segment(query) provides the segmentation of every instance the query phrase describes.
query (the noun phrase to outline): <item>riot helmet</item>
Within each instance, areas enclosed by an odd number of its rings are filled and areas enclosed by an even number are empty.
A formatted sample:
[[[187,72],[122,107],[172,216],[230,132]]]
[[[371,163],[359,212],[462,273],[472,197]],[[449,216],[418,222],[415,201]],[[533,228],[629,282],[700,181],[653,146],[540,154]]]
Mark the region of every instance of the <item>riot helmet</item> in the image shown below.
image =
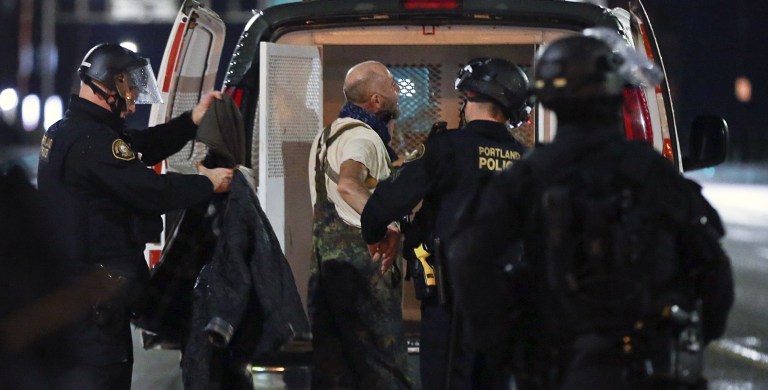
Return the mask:
[[[455,90],[474,92],[475,96],[467,96],[468,101],[489,101],[498,105],[509,119],[511,124],[517,126],[526,120],[531,110],[527,102],[528,77],[520,67],[506,60],[498,58],[482,58],[469,61],[459,72],[455,81]]]
[[[662,73],[655,64],[634,50],[616,31],[606,28],[592,28],[584,30],[583,34],[562,38],[542,47],[536,57],[535,64],[535,76],[531,91],[543,105],[551,108],[554,103],[561,101],[589,100],[611,98],[620,98],[626,86],[655,85],[661,81]]]
[[[116,44],[98,44],[87,53],[78,69],[78,74],[81,80],[92,88],[94,92],[100,95],[109,102],[108,98],[109,94],[96,86],[92,80],[97,80],[111,90],[117,92],[116,103],[109,103],[115,112],[123,112],[126,108],[126,104],[144,104],[163,103],[149,59],[142,57],[130,50]]]

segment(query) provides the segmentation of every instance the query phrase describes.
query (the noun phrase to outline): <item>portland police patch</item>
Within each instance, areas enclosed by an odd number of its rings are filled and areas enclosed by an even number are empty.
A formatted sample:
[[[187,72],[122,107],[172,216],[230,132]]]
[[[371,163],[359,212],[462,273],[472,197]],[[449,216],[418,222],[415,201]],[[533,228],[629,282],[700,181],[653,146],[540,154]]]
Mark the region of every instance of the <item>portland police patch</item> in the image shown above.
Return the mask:
[[[116,139],[112,145],[112,152],[115,158],[128,161],[135,159],[135,155],[133,151],[130,147],[124,140],[120,139]]]
[[[411,162],[419,159],[424,155],[425,151],[425,145],[423,144],[418,144],[420,145],[405,158],[405,163]]]

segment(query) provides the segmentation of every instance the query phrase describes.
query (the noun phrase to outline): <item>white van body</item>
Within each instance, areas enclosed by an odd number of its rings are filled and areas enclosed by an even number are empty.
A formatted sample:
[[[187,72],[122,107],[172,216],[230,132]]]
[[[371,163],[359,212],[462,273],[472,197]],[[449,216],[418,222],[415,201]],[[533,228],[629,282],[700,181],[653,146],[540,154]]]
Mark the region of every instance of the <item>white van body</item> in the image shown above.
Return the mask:
[[[282,5],[255,12],[238,41],[221,88],[239,103],[251,147],[248,165],[258,172],[258,193],[261,204],[270,219],[292,269],[305,305],[311,246],[312,211],[310,201],[307,166],[310,145],[317,132],[335,119],[343,104],[342,83],[346,70],[364,60],[377,60],[387,65],[401,85],[400,105],[402,113],[392,145],[400,154],[408,154],[425,138],[433,121],[446,121],[450,127],[457,127],[460,100],[452,85],[459,66],[476,57],[502,57],[524,67],[532,79],[534,56],[539,47],[556,39],[595,26],[611,27],[624,36],[626,43],[663,66],[649,23],[640,2],[631,2],[627,8],[608,9],[593,4],[548,0],[503,0],[441,1],[374,0],[366,1],[320,0]],[[203,93],[214,89],[225,25],[213,12],[194,1],[185,1],[173,27],[158,76],[165,103],[153,107],[149,125],[160,123],[192,107]],[[627,120],[629,137],[645,139],[682,172],[684,165],[667,84],[633,92]],[[530,121],[515,133],[531,146],[552,141],[556,131],[556,119],[552,112],[535,106]],[[404,317],[417,320],[420,314],[409,283],[405,286]],[[166,162],[167,168],[183,171],[189,167],[190,145]],[[149,248],[155,259],[162,245]]]

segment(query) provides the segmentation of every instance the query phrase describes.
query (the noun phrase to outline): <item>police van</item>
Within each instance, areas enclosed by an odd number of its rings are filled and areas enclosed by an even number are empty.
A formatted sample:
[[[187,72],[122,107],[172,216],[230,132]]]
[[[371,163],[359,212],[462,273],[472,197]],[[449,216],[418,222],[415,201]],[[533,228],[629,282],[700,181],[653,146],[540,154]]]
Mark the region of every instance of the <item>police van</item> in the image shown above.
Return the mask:
[[[234,97],[242,115],[250,148],[247,165],[257,172],[258,196],[284,249],[305,305],[310,258],[312,213],[308,183],[307,163],[311,143],[317,132],[335,119],[344,102],[342,84],[345,73],[353,64],[372,59],[387,64],[400,86],[400,112],[392,145],[400,155],[406,155],[424,140],[434,121],[447,121],[450,128],[458,126],[460,97],[454,90],[454,78],[460,65],[476,57],[502,57],[523,67],[532,80],[534,56],[539,46],[590,27],[608,27],[620,33],[631,47],[664,67],[646,12],[640,1],[629,1],[626,8],[605,8],[594,4],[551,0],[319,0],[286,4],[255,11],[235,46],[221,85],[215,85],[224,39],[224,23],[214,12],[193,0],[186,0],[176,18],[158,74],[158,82],[165,102],[152,107],[150,125],[161,123],[194,106],[202,94],[217,88]],[[682,172],[717,164],[725,158],[726,130],[723,120],[713,117],[698,117],[690,133],[691,146],[687,155],[683,155],[668,85],[664,82],[660,87],[626,89],[624,112],[627,138],[645,140]],[[557,128],[554,114],[540,106],[534,107],[529,121],[514,134],[530,146],[551,141]],[[404,318],[418,320],[419,311],[409,283],[405,284]],[[192,154],[188,147],[166,161],[166,168],[182,170]],[[150,248],[150,262],[157,262],[162,244]]]

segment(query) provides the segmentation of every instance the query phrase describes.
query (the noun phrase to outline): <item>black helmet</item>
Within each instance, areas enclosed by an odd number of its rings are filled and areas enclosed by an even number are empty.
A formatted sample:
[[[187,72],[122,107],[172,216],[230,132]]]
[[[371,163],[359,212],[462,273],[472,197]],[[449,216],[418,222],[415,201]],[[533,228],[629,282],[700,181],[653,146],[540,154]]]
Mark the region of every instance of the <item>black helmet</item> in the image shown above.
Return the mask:
[[[583,35],[571,36],[557,40],[542,48],[535,61],[535,76],[532,88],[532,92],[541,103],[547,106],[556,101],[580,100],[618,97],[623,94],[624,87],[628,85],[655,84],[661,80],[661,74],[655,64],[641,56],[614,31],[604,28],[586,29]]]
[[[506,60],[498,58],[473,59],[459,71],[455,84],[455,89],[465,91],[471,91],[499,105],[507,116],[512,124],[518,124],[527,120],[530,109],[527,103],[528,77],[520,67]]]
[[[148,59],[140,56],[132,51],[116,44],[100,44],[95,46],[87,53],[78,69],[78,74],[81,80],[92,88],[96,93],[103,94],[104,92],[94,86],[92,80],[97,80],[108,88],[119,93],[120,97],[136,104],[149,104],[162,102],[155,77]]]

